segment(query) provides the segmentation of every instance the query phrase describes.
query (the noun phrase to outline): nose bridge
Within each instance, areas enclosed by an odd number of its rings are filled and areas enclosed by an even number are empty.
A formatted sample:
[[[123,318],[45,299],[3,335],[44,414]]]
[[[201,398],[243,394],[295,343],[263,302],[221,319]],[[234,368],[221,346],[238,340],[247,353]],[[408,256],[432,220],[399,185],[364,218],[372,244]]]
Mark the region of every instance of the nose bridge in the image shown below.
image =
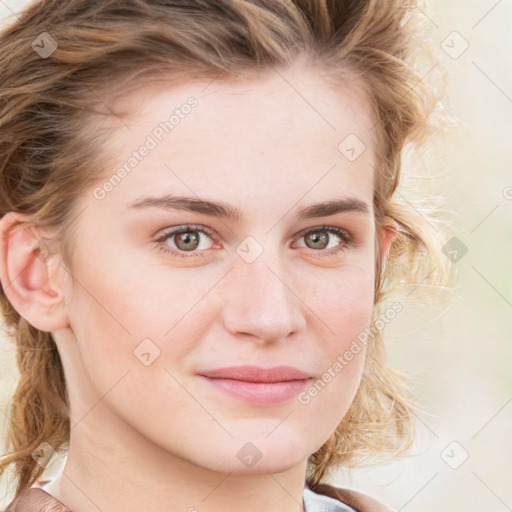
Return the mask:
[[[241,257],[235,262],[235,268],[229,274],[228,298],[224,308],[224,320],[225,326],[233,335],[250,334],[264,341],[277,341],[285,338],[290,334],[301,329],[304,324],[304,320],[299,300],[292,291],[293,285],[291,273],[286,271],[277,252],[271,254],[271,251],[264,251],[255,261],[249,263]]]

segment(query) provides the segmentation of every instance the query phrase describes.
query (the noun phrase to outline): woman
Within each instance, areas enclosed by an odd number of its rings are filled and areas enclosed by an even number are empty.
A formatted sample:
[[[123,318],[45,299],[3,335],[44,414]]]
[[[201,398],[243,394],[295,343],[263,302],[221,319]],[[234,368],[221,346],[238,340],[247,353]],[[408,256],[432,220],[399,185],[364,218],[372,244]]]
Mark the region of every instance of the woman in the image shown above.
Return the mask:
[[[435,99],[409,61],[413,54],[414,6],[402,1],[163,0],[47,0],[31,4],[1,36],[1,264],[2,304],[7,327],[17,343],[20,380],[13,399],[2,470],[16,466],[17,492],[8,510],[124,511],[128,510],[361,511],[390,510],[367,495],[325,483],[334,469],[405,451],[413,440],[412,403],[399,373],[388,366],[381,336],[382,327],[404,309],[401,303],[383,304],[392,284],[443,283],[448,270],[426,219],[392,197],[398,184],[404,144],[423,141]],[[66,449],[66,463],[58,478],[45,481],[43,472]]]

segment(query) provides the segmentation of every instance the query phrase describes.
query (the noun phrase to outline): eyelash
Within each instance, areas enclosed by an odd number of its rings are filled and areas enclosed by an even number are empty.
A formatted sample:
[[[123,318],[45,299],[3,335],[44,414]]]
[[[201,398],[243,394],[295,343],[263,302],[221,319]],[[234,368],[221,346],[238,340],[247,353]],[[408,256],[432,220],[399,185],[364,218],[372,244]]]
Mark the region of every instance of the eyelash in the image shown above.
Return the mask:
[[[354,238],[347,230],[336,226],[329,226],[323,225],[307,229],[300,232],[293,240],[293,243],[310,233],[318,231],[326,231],[334,234],[340,238],[344,242],[338,247],[320,250],[310,249],[309,250],[319,254],[314,257],[325,258],[340,255],[349,248],[356,245]],[[206,251],[194,251],[189,253],[171,248],[164,242],[173,236],[186,231],[195,231],[206,234],[211,240],[215,241],[215,235],[211,230],[202,226],[196,226],[187,224],[166,232],[154,241],[158,244],[158,250],[176,257],[185,258],[202,257]]]
[[[185,251],[181,251],[170,248],[164,242],[173,236],[183,232],[194,231],[206,234],[211,239],[215,242],[215,237],[213,232],[203,226],[185,225],[166,232],[154,241],[159,244],[158,250],[171,255],[182,258],[203,256],[205,251],[192,251],[188,253]],[[335,256],[345,252],[349,248],[356,245],[354,238],[347,230],[334,226],[323,225],[301,231],[294,239],[293,243],[311,232],[324,231],[333,233],[343,240],[344,244],[336,248],[326,249],[317,251],[313,249],[309,250],[320,253],[317,257],[326,257]]]

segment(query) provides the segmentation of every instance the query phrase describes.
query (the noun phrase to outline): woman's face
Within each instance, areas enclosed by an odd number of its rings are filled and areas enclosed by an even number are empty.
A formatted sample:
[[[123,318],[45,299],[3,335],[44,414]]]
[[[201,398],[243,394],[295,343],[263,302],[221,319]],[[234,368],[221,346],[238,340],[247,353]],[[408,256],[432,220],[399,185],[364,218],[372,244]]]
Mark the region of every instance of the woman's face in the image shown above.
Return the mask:
[[[72,268],[73,292],[65,296],[72,339],[65,339],[64,330],[54,333],[67,368],[75,435],[79,435],[81,422],[96,421],[99,439],[115,424],[117,435],[140,439],[139,434],[162,450],[194,464],[224,472],[278,472],[303,462],[327,440],[347,411],[359,385],[365,357],[364,347],[355,353],[353,341],[371,322],[374,295],[375,231],[373,207],[374,140],[369,106],[359,87],[331,89],[314,70],[300,67],[244,82],[195,82],[173,87],[153,84],[123,100],[135,110],[128,127],[120,123],[108,144],[119,163],[82,196]],[[292,366],[309,376],[311,380],[285,384],[251,384],[208,378],[202,375],[214,369],[245,365],[265,368]],[[354,357],[341,366],[335,364],[351,349]],[[170,232],[185,227],[181,235]],[[330,369],[331,379],[321,378]]]

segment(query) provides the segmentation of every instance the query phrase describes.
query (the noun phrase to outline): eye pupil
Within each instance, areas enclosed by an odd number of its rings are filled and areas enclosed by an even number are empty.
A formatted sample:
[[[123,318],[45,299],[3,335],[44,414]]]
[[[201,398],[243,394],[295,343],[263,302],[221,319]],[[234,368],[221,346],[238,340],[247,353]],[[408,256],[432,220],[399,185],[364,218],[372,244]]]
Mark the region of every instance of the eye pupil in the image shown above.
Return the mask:
[[[186,250],[195,250],[199,244],[199,238],[197,232],[191,231],[186,231],[175,234],[176,240],[176,245],[179,249]],[[182,242],[184,244],[182,247]]]
[[[183,258],[185,252],[194,253],[198,250],[198,246],[200,246],[201,238],[200,234],[203,233],[207,238],[211,238],[210,234],[204,230],[189,226],[182,226],[180,230],[173,231],[166,234],[157,241],[164,242],[166,246],[169,240],[175,240],[172,242],[176,250],[169,250],[162,246],[162,250],[176,254],[178,250]],[[320,254],[328,247],[331,240],[331,236],[335,236],[345,241],[345,245],[343,245],[338,249],[331,249],[329,255],[344,253],[347,247],[351,242],[350,236],[346,236],[340,229],[321,226],[316,229],[303,233],[301,237],[305,240],[306,246]]]
[[[322,232],[316,231],[318,232],[312,232],[308,233],[305,237],[307,243],[311,241],[312,241],[313,244],[320,244],[320,248],[318,245],[314,245],[312,248],[318,249],[322,249],[326,247],[328,245],[329,237],[327,234],[318,234]]]

